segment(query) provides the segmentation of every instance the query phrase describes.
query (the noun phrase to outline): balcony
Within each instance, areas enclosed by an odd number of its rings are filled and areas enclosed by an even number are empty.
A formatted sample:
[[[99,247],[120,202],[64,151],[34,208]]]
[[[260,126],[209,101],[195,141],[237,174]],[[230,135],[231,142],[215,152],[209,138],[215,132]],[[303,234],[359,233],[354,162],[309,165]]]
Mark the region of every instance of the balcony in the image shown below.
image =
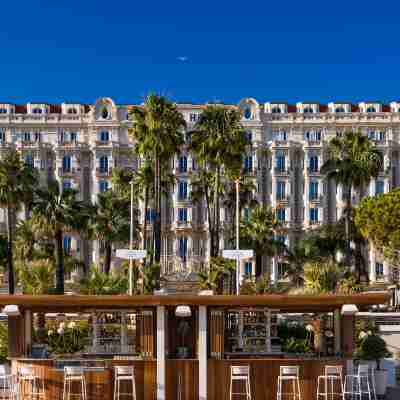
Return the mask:
[[[285,168],[275,167],[274,170],[274,174],[277,175],[289,175],[291,171],[289,168]]]
[[[86,148],[88,147],[86,143],[82,142],[74,141],[76,140],[70,141],[66,141],[62,140],[64,141],[58,141],[57,143],[57,147],[61,149],[79,149]]]
[[[81,168],[72,168],[66,169],[62,168],[58,168],[57,171],[58,176],[66,177],[69,176],[73,176],[76,174],[81,172]]]
[[[107,177],[112,175],[112,167],[107,168],[109,169],[105,168],[96,168],[96,176],[101,177]]]
[[[173,227],[178,230],[183,230],[192,229],[192,221],[188,220],[184,221],[180,220],[176,221],[175,220]]]
[[[284,194],[286,195],[278,195],[277,193],[276,199],[277,207],[279,207],[279,205],[286,203],[290,201],[290,195]]]
[[[113,148],[120,147],[120,143],[115,141],[109,140],[97,140],[94,142],[94,146],[96,147],[103,148]]]
[[[323,202],[324,198],[324,196],[320,195],[314,195],[309,197],[309,202],[312,203],[319,203]]]
[[[319,168],[312,168],[308,167],[307,169],[307,173],[310,175],[320,175],[320,171]]]

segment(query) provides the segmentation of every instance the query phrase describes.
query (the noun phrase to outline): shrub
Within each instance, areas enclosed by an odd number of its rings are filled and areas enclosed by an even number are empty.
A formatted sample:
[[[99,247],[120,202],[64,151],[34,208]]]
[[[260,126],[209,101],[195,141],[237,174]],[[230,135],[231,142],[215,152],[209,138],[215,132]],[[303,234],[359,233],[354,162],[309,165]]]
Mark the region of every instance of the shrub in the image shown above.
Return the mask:
[[[373,334],[371,335],[367,335],[361,340],[357,349],[354,356],[361,360],[369,360],[367,361],[376,360],[377,370],[380,370],[380,360],[386,357],[390,357],[391,355],[387,348],[386,343],[380,336]]]

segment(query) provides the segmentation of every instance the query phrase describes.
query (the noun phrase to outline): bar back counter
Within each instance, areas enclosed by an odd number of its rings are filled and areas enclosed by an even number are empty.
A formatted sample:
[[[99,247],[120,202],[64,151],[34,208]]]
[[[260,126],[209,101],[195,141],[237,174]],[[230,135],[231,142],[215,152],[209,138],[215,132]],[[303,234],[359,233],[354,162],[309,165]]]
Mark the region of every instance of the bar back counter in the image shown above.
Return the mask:
[[[260,296],[201,296],[191,295],[125,296],[0,296],[0,307],[15,305],[9,316],[9,355],[13,373],[17,375],[23,366],[32,367],[39,379],[44,382],[45,400],[61,400],[63,396],[64,366],[79,366],[83,369],[87,385],[87,400],[113,400],[115,366],[133,365],[137,400],[228,400],[231,381],[231,366],[248,366],[250,370],[251,399],[276,399],[278,378],[282,365],[298,366],[301,398],[305,400],[316,400],[317,377],[324,374],[325,365],[342,365],[344,373],[354,350],[355,312],[388,301],[390,296],[384,292],[346,296],[327,295],[309,296],[266,295]],[[72,317],[87,321],[89,326],[87,344],[81,351],[74,354],[50,354],[47,359],[39,358],[33,332],[34,315],[44,313],[52,320],[62,317],[67,323]],[[282,351],[277,325],[283,314],[287,320],[296,319],[300,313],[311,321],[308,325],[313,326],[313,350],[299,356]]]

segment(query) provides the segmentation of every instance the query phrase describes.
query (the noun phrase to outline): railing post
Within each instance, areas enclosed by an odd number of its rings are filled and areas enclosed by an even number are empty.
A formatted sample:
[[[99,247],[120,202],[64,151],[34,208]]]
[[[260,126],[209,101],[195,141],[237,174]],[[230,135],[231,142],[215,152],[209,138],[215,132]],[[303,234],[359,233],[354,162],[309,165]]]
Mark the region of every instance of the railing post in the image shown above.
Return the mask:
[[[198,325],[199,329],[198,343],[199,375],[199,400],[207,400],[207,306],[199,306],[199,321]]]

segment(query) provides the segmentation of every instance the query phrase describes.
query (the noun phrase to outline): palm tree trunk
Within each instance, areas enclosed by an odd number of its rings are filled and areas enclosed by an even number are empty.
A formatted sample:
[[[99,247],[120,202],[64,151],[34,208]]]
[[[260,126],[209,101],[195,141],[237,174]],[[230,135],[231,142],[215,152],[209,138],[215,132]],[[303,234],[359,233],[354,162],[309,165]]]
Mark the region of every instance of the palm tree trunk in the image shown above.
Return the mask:
[[[9,294],[14,294],[15,292],[14,270],[13,259],[13,217],[12,219],[13,211],[10,205],[7,209],[7,260],[8,276],[8,280]]]
[[[219,200],[219,196],[220,174],[220,167],[217,167],[215,184],[214,193],[214,247],[212,256],[216,258],[219,254],[219,248],[220,226],[220,217]]]
[[[161,255],[161,192],[160,177],[161,173],[160,168],[160,161],[158,157],[156,160],[156,176],[157,182],[156,205],[156,209],[155,232],[155,263],[160,263]]]
[[[64,294],[64,264],[63,241],[63,235],[62,230],[58,229],[55,234],[55,247],[56,269],[56,290],[57,294]]]
[[[144,216],[143,231],[142,236],[143,240],[142,247],[143,249],[147,249],[147,213],[149,197],[149,189],[146,185],[145,191],[144,202]]]
[[[344,190],[346,190],[346,194],[345,213],[344,218],[345,216],[345,238],[346,242],[345,253],[345,264],[349,269],[351,266],[351,231],[350,233],[351,227],[351,211],[352,207],[351,200],[351,185],[350,185]]]
[[[104,267],[104,271],[107,275],[110,273],[111,267],[111,260],[112,250],[112,246],[111,242],[106,242],[106,250]]]
[[[262,274],[262,255],[256,253],[255,262],[255,271],[256,279],[258,279]]]

